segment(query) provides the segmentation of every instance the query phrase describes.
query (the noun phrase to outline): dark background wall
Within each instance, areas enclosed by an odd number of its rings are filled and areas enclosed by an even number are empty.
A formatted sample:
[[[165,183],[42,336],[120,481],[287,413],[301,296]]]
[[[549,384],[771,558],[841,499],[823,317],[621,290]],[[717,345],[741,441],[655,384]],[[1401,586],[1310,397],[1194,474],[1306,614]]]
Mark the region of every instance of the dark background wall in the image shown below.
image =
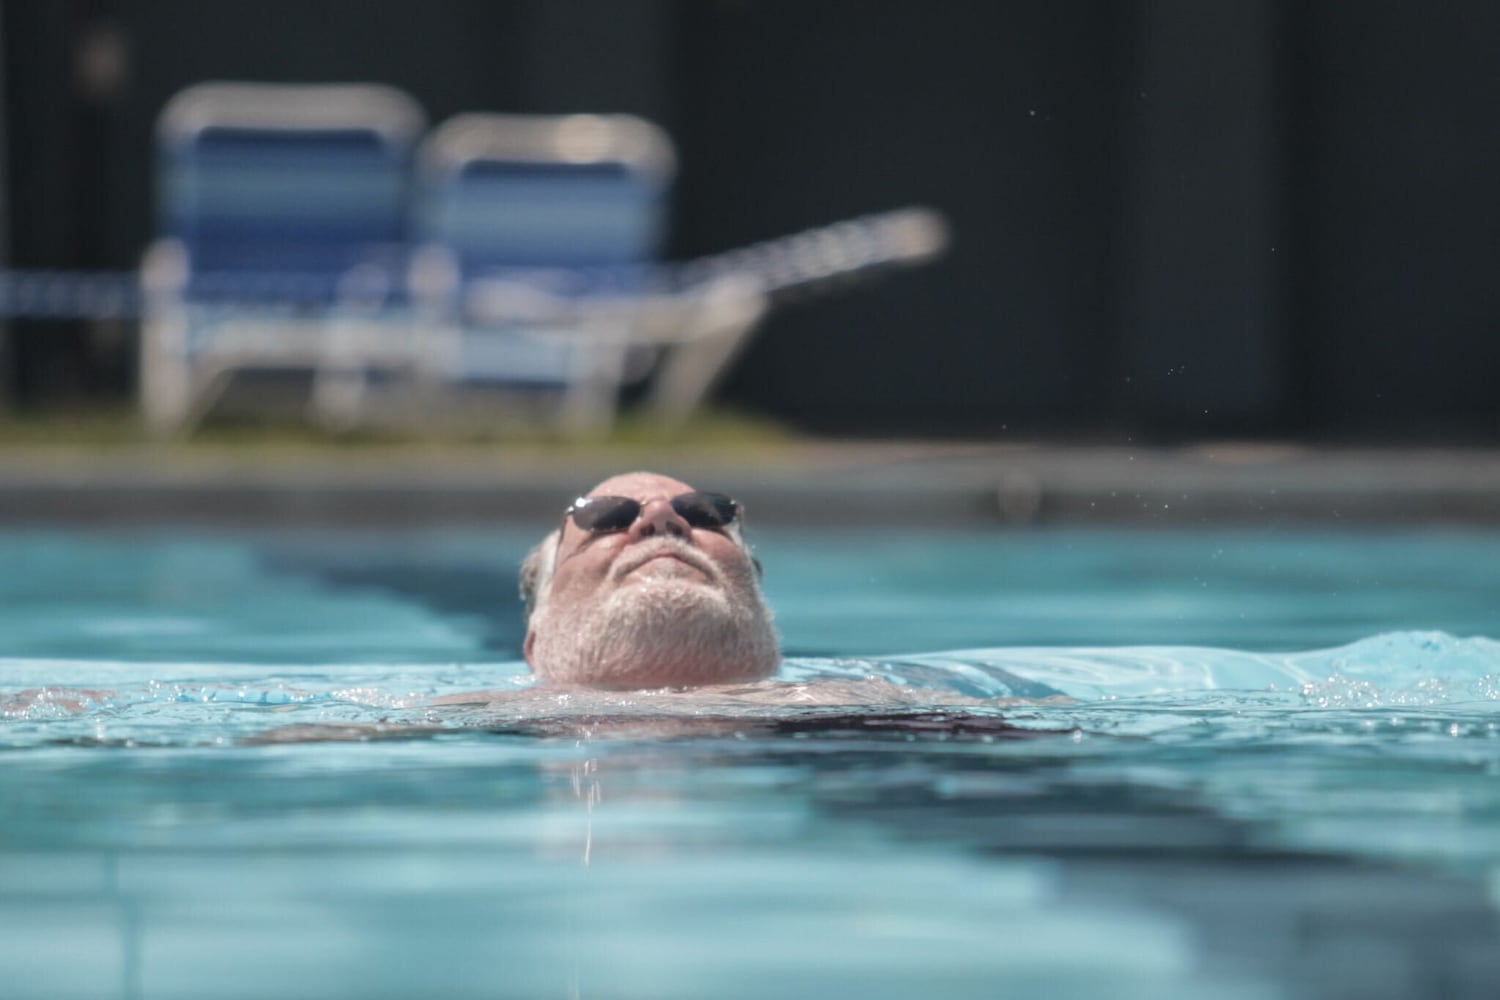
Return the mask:
[[[933,204],[952,219],[953,255],[936,267],[776,313],[727,379],[720,398],[810,429],[851,433],[1058,433],[1179,438],[1233,433],[1494,442],[1500,430],[1500,6],[1485,0],[1422,3],[1381,0],[944,3],[862,0],[213,0],[9,0],[2,5],[9,259],[23,266],[132,267],[150,234],[151,121],[172,93],[200,79],[378,80],[409,90],[435,121],[462,110],[633,111],[671,131],[682,153],[671,253],[687,257],[906,202]],[[2,381],[20,405],[126,396],[132,383],[130,330],[19,327]]]

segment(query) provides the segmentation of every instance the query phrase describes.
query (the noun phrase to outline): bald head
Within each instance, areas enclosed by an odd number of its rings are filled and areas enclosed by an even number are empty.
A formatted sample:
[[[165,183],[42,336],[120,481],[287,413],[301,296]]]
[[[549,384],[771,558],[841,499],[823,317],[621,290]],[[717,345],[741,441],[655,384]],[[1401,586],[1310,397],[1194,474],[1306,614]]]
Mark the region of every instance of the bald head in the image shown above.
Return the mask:
[[[777,641],[752,558],[741,540],[737,519],[722,524],[724,507],[706,499],[672,502],[695,491],[688,484],[654,473],[634,472],[604,480],[585,495],[589,498],[622,497],[634,504],[598,499],[586,506],[594,530],[587,530],[568,518],[529,554],[522,568],[521,588],[529,609],[525,657],[538,677],[549,682],[612,688],[636,688],[742,682],[771,676],[779,664]]]

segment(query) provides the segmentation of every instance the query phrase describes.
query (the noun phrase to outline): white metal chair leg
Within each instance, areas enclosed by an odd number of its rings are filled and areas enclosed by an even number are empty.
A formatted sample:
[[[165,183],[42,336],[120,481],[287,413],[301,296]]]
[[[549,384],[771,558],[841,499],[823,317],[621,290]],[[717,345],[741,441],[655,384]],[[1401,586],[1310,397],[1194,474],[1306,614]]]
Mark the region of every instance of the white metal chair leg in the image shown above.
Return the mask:
[[[701,315],[692,319],[688,325],[696,334],[670,348],[661,362],[648,402],[649,413],[662,421],[674,424],[682,422],[696,410],[735,357],[746,345],[751,334],[767,311],[768,303],[753,282],[726,280],[706,295]]]

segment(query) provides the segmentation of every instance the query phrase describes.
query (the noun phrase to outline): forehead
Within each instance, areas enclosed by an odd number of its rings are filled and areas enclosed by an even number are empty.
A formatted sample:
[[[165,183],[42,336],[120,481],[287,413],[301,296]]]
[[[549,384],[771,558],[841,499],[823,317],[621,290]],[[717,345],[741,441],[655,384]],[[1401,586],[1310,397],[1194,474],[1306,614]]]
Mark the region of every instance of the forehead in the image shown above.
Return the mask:
[[[632,472],[608,478],[591,489],[587,495],[594,496],[613,495],[630,497],[639,500],[647,500],[673,497],[692,491],[692,487],[681,481],[660,474],[641,472]]]

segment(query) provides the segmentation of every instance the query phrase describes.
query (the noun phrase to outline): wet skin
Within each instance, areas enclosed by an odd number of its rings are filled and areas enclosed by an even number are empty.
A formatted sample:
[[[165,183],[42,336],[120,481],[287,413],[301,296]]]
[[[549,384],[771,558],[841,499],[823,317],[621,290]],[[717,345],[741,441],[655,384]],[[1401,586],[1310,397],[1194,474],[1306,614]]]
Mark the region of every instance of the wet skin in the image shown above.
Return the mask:
[[[724,592],[736,601],[754,590],[754,570],[750,555],[728,529],[692,527],[672,507],[669,500],[694,489],[682,481],[651,473],[631,473],[607,479],[590,491],[589,496],[627,496],[643,503],[641,515],[624,531],[597,533],[578,528],[570,519],[564,519],[554,574],[549,586],[548,601],[555,611],[607,599],[612,592],[652,578],[686,578]],[[534,665],[535,630],[529,628],[525,643],[526,659]],[[660,545],[665,538],[681,544],[667,548]]]

